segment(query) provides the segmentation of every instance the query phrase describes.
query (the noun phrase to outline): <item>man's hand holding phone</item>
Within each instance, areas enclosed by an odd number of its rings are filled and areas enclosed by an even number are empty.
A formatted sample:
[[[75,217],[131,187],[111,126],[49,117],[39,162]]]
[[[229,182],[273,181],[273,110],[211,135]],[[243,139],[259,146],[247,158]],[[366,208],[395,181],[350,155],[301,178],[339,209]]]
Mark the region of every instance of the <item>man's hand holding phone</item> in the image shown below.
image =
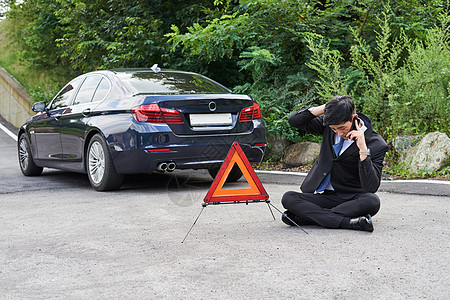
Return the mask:
[[[354,117],[352,121],[352,125],[350,130],[348,134],[347,133],[347,138],[351,139],[351,140],[356,142],[356,144],[360,151],[366,151],[368,150],[367,146],[365,142],[364,133],[361,129],[362,126],[359,121],[357,117]],[[360,155],[360,157],[361,161],[365,159],[368,155]]]
[[[364,136],[364,134],[360,128],[363,126],[361,125],[360,124],[359,120],[356,115],[354,118],[353,116],[352,124],[349,133],[347,134],[347,138],[351,139],[353,141],[357,140],[360,135],[361,134],[357,132],[360,131]]]

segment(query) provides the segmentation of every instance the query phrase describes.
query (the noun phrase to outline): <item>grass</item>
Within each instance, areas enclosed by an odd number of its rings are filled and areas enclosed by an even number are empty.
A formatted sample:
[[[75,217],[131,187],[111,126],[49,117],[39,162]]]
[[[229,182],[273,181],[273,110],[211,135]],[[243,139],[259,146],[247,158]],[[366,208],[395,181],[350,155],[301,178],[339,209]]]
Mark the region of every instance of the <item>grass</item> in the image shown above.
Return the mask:
[[[450,179],[450,167],[448,166],[438,171],[424,170],[419,170],[415,172],[411,171],[406,168],[404,164],[396,164],[396,165],[385,167],[384,172],[388,174],[395,179],[395,178],[412,179],[428,179],[426,178],[435,179]]]
[[[34,102],[39,101],[49,101],[64,84],[68,82],[71,79],[61,76],[62,72],[48,71],[32,67],[27,62],[20,59],[19,55],[23,49],[9,34],[9,30],[12,25],[8,19],[0,20],[0,65],[20,83],[30,95]]]

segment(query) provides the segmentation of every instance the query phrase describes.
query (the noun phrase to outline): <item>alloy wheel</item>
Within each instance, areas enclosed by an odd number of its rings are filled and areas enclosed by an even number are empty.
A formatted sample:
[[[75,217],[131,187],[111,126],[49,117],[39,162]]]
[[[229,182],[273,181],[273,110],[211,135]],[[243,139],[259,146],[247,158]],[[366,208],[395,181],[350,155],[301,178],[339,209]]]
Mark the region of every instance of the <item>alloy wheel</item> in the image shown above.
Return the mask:
[[[94,141],[96,142],[93,142],[89,150],[89,173],[92,180],[95,184],[99,184],[102,180],[104,176],[105,170],[105,154],[102,146],[99,141]]]
[[[23,137],[20,141],[19,147],[19,160],[22,170],[26,170],[28,168],[29,162],[28,146],[27,142]]]

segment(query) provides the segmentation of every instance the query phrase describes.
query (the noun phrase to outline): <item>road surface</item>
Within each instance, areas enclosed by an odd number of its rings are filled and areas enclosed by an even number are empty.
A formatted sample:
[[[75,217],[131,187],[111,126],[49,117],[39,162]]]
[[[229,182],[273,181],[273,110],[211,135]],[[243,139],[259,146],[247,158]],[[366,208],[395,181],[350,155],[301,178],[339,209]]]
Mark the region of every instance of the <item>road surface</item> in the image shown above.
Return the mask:
[[[185,242],[181,243],[202,208],[202,202],[212,182],[205,171],[181,171],[170,174],[151,174],[129,177],[120,191],[99,193],[91,188],[85,175],[46,169],[40,177],[23,177],[18,166],[15,140],[0,130],[0,299],[279,299],[283,298],[304,299],[450,299],[449,185],[428,183],[382,183],[382,208],[374,218],[375,231],[371,233],[346,230],[333,230],[305,225],[308,235],[296,228],[286,226],[280,221],[278,212],[274,211],[277,221],[273,219],[266,203],[226,205],[211,205],[205,208]],[[286,190],[298,190],[302,176],[258,173],[272,203],[281,210],[280,198]]]

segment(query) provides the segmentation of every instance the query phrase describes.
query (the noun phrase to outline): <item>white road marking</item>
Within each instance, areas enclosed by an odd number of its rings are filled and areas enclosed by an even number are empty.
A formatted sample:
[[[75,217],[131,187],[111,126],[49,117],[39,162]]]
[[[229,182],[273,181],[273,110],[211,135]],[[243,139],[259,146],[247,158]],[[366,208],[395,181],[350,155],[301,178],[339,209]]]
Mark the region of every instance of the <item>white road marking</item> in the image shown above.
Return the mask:
[[[1,123],[0,125],[0,129],[4,131],[7,134],[13,139],[17,142],[17,140],[18,140],[16,135],[4,126]]]

